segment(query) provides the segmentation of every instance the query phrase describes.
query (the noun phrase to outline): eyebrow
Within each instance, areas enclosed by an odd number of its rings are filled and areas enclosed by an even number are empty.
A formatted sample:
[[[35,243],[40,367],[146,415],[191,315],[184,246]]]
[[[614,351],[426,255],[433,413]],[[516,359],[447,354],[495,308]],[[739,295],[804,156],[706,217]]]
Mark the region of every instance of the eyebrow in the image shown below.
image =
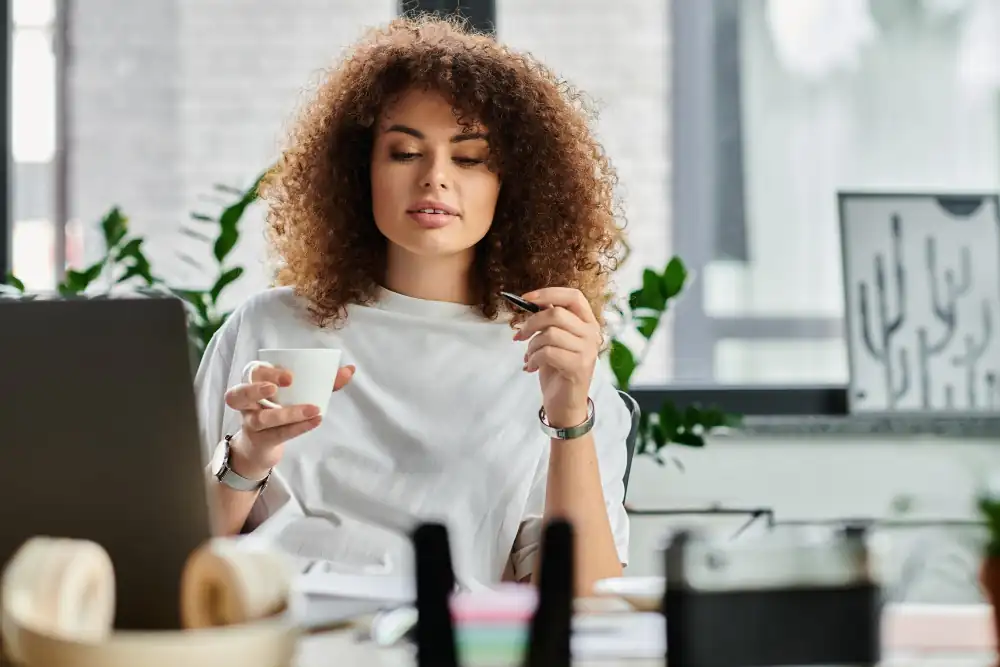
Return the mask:
[[[386,131],[388,133],[400,133],[412,136],[422,140],[426,138],[424,134],[417,129],[404,125],[396,124],[389,127]],[[452,143],[457,143],[476,140],[488,140],[488,134],[481,132],[463,132],[453,136],[450,141]]]

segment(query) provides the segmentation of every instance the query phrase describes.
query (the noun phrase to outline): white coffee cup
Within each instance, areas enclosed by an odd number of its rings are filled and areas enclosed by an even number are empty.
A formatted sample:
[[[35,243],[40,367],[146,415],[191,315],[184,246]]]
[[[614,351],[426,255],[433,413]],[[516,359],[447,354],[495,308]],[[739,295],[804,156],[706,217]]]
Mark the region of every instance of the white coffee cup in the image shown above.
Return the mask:
[[[259,367],[281,368],[290,372],[293,378],[290,386],[278,388],[273,400],[261,399],[260,404],[268,408],[277,408],[298,405],[314,405],[320,408],[320,414],[325,416],[338,371],[342,354],[341,350],[321,348],[291,349],[272,349],[259,349],[257,360],[251,362],[244,368],[243,377],[245,382],[252,382],[253,371]]]

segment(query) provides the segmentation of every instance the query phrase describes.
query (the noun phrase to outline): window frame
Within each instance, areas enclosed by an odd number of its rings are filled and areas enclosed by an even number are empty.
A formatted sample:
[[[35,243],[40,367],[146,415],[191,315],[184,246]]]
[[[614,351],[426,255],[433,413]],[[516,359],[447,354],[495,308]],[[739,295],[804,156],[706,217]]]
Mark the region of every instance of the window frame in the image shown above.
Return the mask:
[[[672,138],[672,252],[682,258],[691,272],[702,276],[710,263],[719,259],[748,261],[742,150],[739,0],[672,0],[670,53],[673,80],[671,100]],[[715,377],[715,346],[721,340],[826,340],[843,338],[843,317],[715,317],[705,311],[705,280],[694,280],[685,289],[685,298],[676,302],[670,354],[675,376],[684,378]],[[770,415],[803,414],[846,415],[846,386],[806,385],[787,387],[766,384],[732,388],[710,381],[697,389],[645,387],[632,390],[639,396],[668,398],[684,404],[700,399],[743,414]]]
[[[18,28],[13,19],[13,11],[10,2],[4,2],[0,17],[5,23],[2,71],[2,108],[0,112],[4,129],[2,149],[5,157],[0,195],[5,203],[0,226],[0,277],[6,277],[13,269],[13,233],[18,220],[46,218],[53,229],[53,262],[55,269],[54,282],[58,283],[64,277],[66,261],[66,229],[68,218],[68,192],[65,126],[67,115],[67,22],[69,0],[59,0],[53,5],[54,13],[51,24],[25,26],[23,30],[50,31],[55,59],[54,83],[55,87],[55,143],[53,155],[48,162],[15,163],[13,152],[12,137],[13,69],[13,44]]]
[[[11,133],[11,97],[13,25],[11,3],[4,1],[0,7],[0,21],[4,26],[0,51],[0,124],[2,128],[0,135],[0,152],[3,156],[3,161],[0,167],[0,200],[3,204],[0,214],[0,277],[4,277],[10,272],[12,265],[12,248],[13,208],[11,204],[13,164]]]
[[[465,17],[474,29],[489,34],[496,34],[496,5],[495,0],[398,0],[398,10],[399,16],[414,13],[432,13],[442,15],[455,15]]]

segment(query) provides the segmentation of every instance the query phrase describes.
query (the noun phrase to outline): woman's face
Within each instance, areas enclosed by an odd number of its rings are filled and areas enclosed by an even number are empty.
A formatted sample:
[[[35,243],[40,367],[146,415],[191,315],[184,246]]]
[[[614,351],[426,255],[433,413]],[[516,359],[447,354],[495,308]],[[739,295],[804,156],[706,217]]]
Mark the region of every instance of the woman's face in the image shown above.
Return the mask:
[[[460,125],[451,105],[437,93],[415,90],[400,97],[378,120],[371,163],[371,177],[374,219],[378,228],[391,244],[413,255],[428,257],[460,254],[471,250],[487,233],[492,223],[500,186],[499,176],[488,168],[489,150],[485,130],[479,125]]]

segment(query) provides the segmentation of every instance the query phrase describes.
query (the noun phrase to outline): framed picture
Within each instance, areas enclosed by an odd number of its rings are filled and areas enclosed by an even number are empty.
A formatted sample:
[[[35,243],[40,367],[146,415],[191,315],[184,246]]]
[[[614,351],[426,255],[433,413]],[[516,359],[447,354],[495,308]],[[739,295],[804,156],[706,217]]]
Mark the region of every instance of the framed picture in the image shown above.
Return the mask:
[[[1000,199],[997,195],[840,193],[839,198],[848,357],[850,366],[849,409],[851,413],[1000,413],[1000,240]]]

